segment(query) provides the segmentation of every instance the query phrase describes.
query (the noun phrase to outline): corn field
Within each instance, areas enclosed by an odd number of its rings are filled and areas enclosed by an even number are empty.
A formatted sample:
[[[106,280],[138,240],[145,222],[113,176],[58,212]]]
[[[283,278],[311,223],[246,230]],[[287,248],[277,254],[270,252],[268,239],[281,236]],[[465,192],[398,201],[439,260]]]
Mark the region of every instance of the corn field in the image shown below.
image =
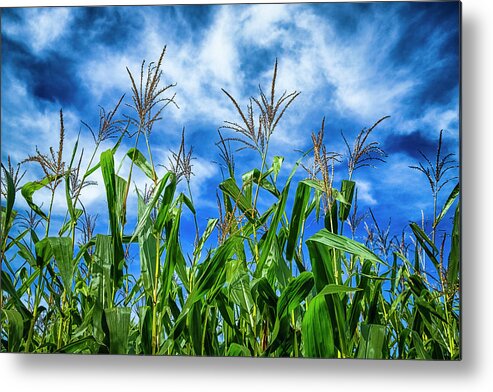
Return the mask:
[[[236,110],[237,118],[226,120],[218,133],[218,154],[226,173],[217,185],[217,216],[206,221],[196,213],[190,182],[193,171],[193,153],[186,145],[184,132],[180,148],[166,163],[154,152],[148,137],[166,112],[174,107],[173,85],[162,85],[164,50],[156,63],[142,63],[140,76],[128,71],[131,99],[127,106],[132,113],[122,116],[123,96],[111,111],[99,111],[99,130],[88,127],[95,141],[88,166],[83,168],[81,147],[63,145],[66,131],[61,110],[59,146],[44,153],[37,150],[17,166],[8,161],[2,164],[1,239],[1,352],[160,355],[450,360],[461,359],[460,318],[460,209],[458,181],[443,205],[438,196],[445,184],[458,180],[449,176],[457,166],[452,156],[441,151],[441,133],[434,159],[426,157],[411,168],[417,176],[427,176],[434,208],[432,230],[426,230],[420,222],[409,222],[410,238],[392,239],[384,228],[369,232],[366,241],[358,241],[353,234],[362,219],[358,216],[356,171],[384,160],[385,153],[371,137],[386,116],[360,132],[354,141],[344,139],[347,153],[332,152],[324,140],[325,121],[311,136],[313,147],[290,165],[269,149],[272,134],[279,131],[285,113],[300,97],[297,91],[279,94],[276,88],[278,63],[273,66],[272,83],[244,106],[224,89],[224,104]],[[95,223],[95,211],[88,211],[80,200],[83,192],[90,192],[97,172],[103,177],[108,219],[100,231]],[[129,225],[127,206],[129,194],[134,191],[133,175],[140,170],[153,186],[136,190],[138,202],[137,223]],[[184,251],[181,222],[184,214],[192,214],[195,226],[193,251]],[[246,173],[236,173],[234,161],[245,148],[258,155],[258,162]],[[67,207],[63,223],[53,219],[53,200],[62,194]],[[34,165],[41,167],[45,176],[36,181],[23,182],[23,171]],[[37,203],[36,192],[49,189],[52,202],[47,206]],[[336,179],[334,165],[347,161],[347,177]],[[116,158],[124,140],[133,144],[121,162]],[[127,267],[133,254],[141,272],[132,275]],[[15,209],[17,200],[25,200],[30,210],[23,212]],[[307,221],[316,221],[317,231],[307,236]],[[129,175],[123,177],[119,171],[123,163],[130,165]],[[111,139],[114,147],[102,151],[101,145]],[[164,176],[157,176],[159,164],[168,168]],[[291,168],[289,176],[280,175],[283,166]],[[69,160],[62,159],[68,147]],[[240,147],[234,153],[230,144]]]

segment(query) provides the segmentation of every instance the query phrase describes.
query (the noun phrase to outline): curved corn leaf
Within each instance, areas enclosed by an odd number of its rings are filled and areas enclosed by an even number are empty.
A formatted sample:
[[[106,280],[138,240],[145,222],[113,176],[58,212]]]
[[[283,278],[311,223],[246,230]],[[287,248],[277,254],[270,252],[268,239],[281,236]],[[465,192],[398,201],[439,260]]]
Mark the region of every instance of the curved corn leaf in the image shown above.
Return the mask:
[[[341,185],[341,189],[340,193],[344,199],[347,203],[341,203],[339,210],[339,219],[344,222],[348,218],[354,194],[355,186],[355,182],[348,180],[342,180]]]
[[[272,166],[271,168],[273,173],[274,173],[274,181],[276,181],[281,169],[282,165],[284,161],[284,157],[280,156],[274,156]]]
[[[268,281],[264,276],[251,282],[251,292],[254,299],[257,305],[261,308],[265,306],[270,307],[273,311],[277,311],[277,304],[278,298]]]
[[[171,229],[167,236],[166,247],[166,253],[162,276],[162,294],[163,298],[167,298],[170,292],[173,275],[175,271],[175,266],[178,260],[184,258],[181,255],[181,247],[179,241],[179,231],[181,211],[181,203],[176,212],[175,217],[172,222]]]
[[[336,351],[334,343],[333,329],[331,320],[331,316],[324,295],[319,294],[311,300],[304,315],[302,325],[302,333],[304,352],[304,357],[327,358],[332,358],[336,356]]]
[[[137,196],[138,200],[138,218],[139,222],[145,222],[138,236],[140,263],[140,270],[145,293],[149,297],[151,296],[154,290],[154,278],[156,274],[156,252],[157,240],[152,231],[152,222],[149,216],[144,216],[146,206],[142,197],[139,193]]]
[[[133,162],[136,166],[140,168],[147,177],[154,181],[157,179],[157,175],[141,151],[136,148],[130,148],[126,154]]]
[[[438,250],[433,242],[426,234],[416,223],[412,222],[410,226],[412,230],[415,235],[418,242],[421,246],[432,262],[435,268],[438,273],[440,269],[438,259],[437,261]]]
[[[109,333],[109,348],[110,354],[127,354],[128,350],[128,341],[130,329],[130,315],[131,309],[127,308],[117,307],[118,308],[105,309],[104,313]]]
[[[8,335],[8,352],[19,352],[21,346],[23,335],[23,327],[24,321],[21,313],[14,309],[2,309],[1,311],[4,316],[1,321],[2,328],[6,326],[5,330]]]
[[[96,354],[99,346],[100,345],[93,336],[87,336],[80,339],[74,341],[66,345],[55,351],[55,353],[83,353]]]
[[[283,190],[280,198],[276,205],[275,211],[268,230],[266,234],[265,239],[261,244],[260,255],[255,272],[255,276],[258,277],[262,276],[262,271],[265,263],[267,259],[271,252],[274,239],[276,238],[276,233],[280,222],[282,217],[283,217],[288,196],[290,184],[290,178],[286,184]]]
[[[67,293],[71,291],[72,289],[74,274],[74,268],[72,248],[72,239],[69,237],[48,237],[37,242],[35,246],[38,263],[40,267],[48,264],[52,257],[54,259],[59,271],[61,280],[64,288]]]
[[[220,184],[219,183],[219,188],[227,195],[232,198],[239,208],[252,223],[257,215],[257,211],[253,211],[252,207],[247,198],[241,191],[238,187],[235,180],[233,178],[229,178]]]
[[[311,272],[305,271],[289,282],[289,283],[282,292],[277,304],[277,313],[280,318],[293,310],[300,305],[300,304],[309,294],[313,288],[314,282],[313,274]]]
[[[136,228],[131,238],[130,242],[133,242],[134,239],[137,238],[140,233],[147,223],[147,220],[155,206],[156,206],[165,186],[167,181],[172,174],[169,171],[158,183],[154,191],[152,197],[147,204],[140,217]]]
[[[435,220],[433,224],[434,229],[444,217],[459,195],[460,191],[460,185],[458,182],[447,199],[441,211]]]
[[[367,324],[362,324],[361,327],[361,337],[357,357],[367,359],[381,359],[385,356],[383,352],[385,343],[385,325]]]
[[[48,219],[46,214],[33,202],[33,196],[35,192],[45,187],[52,182],[56,180],[59,176],[48,176],[43,179],[39,181],[28,182],[21,187],[21,193],[31,209],[37,214],[41,217],[46,220]]]
[[[454,288],[459,278],[460,266],[460,203],[456,209],[454,219],[453,227],[452,232],[452,236],[451,249],[449,254],[447,272],[447,283],[449,287]]]
[[[344,236],[332,233],[325,229],[324,228],[307,240],[307,244],[316,242],[357,256],[365,260],[369,260],[375,263],[387,264],[365,246],[355,241]]]
[[[12,178],[9,171],[5,167],[2,163],[1,166],[3,168],[7,186],[6,192],[7,194],[5,212],[2,205],[2,217],[4,217],[0,223],[0,233],[1,239],[0,244],[3,248],[3,243],[5,242],[7,237],[8,229],[10,227],[13,208],[15,200],[15,186]]]
[[[251,357],[251,353],[249,349],[243,345],[236,343],[232,343],[229,347],[226,356],[241,357]]]
[[[333,284],[328,284],[320,291],[319,291],[318,295],[323,295],[336,294],[353,292],[363,290],[360,288],[348,287],[348,286]]]
[[[120,194],[117,189],[117,181],[114,166],[114,151],[110,149],[102,152],[100,159],[101,168],[106,192],[110,226],[112,246],[113,250],[111,254],[112,258],[112,267],[115,272],[114,278],[118,287],[121,282],[124,258],[121,228],[121,206],[117,206],[121,200]]]
[[[289,230],[289,234],[286,249],[286,256],[287,260],[292,260],[293,258],[302,226],[304,223],[304,215],[307,208],[308,203],[310,196],[310,187],[300,181],[297,188],[293,205]]]

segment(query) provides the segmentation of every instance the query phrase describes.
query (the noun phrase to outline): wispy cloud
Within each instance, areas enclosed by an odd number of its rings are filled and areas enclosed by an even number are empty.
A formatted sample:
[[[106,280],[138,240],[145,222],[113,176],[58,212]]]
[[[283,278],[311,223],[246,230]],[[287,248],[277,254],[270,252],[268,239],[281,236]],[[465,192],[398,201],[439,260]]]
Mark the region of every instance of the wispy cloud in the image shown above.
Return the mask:
[[[2,18],[2,32],[7,35],[17,37],[20,41],[29,46],[34,53],[42,56],[42,52],[47,49],[51,49],[63,35],[69,26],[71,18],[71,12],[69,8],[27,8],[22,11],[22,18]]]
[[[127,7],[11,9],[2,12],[2,160],[9,154],[18,162],[33,151],[36,144],[43,150],[57,142],[58,112],[63,106],[68,133],[67,143],[72,146],[80,129],[80,145],[90,150],[91,137],[79,121],[95,121],[99,104],[110,109],[122,93],[128,93],[124,103],[129,103],[129,80],[125,66],[138,76],[142,60],[155,61],[165,44],[167,49],[164,65],[164,83],[175,83],[176,100],[180,108],[168,107],[151,137],[158,163],[166,164],[169,150],[178,144],[182,127],[187,129],[187,143],[194,146],[195,156],[192,189],[196,200],[203,210],[215,208],[214,194],[218,179],[216,131],[223,121],[237,118],[236,110],[220,89],[225,88],[244,106],[260,85],[268,90],[275,59],[279,61],[277,92],[301,90],[302,94],[292,105],[272,139],[272,153],[286,156],[285,171],[292,166],[292,161],[310,146],[310,133],[318,129],[323,116],[327,124],[326,142],[330,150],[344,151],[339,131],[343,130],[349,138],[384,115],[393,116],[378,130],[378,137],[389,154],[387,164],[358,173],[361,203],[380,208],[398,208],[398,199],[411,195],[419,202],[412,171],[408,167],[418,156],[414,150],[421,148],[432,151],[440,129],[449,129],[444,135],[445,148],[454,152],[458,149],[458,75],[459,69],[458,36],[458,7],[452,3],[433,4],[407,3],[335,4],[295,4],[182,7]],[[105,197],[100,177],[98,183],[83,201],[94,207]],[[252,167],[249,154],[237,153],[237,173]],[[145,185],[145,177],[138,177],[138,186]],[[120,154],[131,146],[123,143]]]

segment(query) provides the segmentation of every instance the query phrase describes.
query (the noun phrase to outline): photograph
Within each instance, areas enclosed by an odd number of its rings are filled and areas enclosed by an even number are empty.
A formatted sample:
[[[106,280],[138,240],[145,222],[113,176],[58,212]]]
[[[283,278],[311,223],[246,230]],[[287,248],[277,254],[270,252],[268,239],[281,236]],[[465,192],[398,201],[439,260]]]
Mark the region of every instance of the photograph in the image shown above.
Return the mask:
[[[455,1],[419,2],[357,2],[246,4],[33,6],[1,8],[0,356],[8,353],[96,355],[269,358],[300,358],[344,360],[461,361],[462,347],[461,67],[462,3]]]

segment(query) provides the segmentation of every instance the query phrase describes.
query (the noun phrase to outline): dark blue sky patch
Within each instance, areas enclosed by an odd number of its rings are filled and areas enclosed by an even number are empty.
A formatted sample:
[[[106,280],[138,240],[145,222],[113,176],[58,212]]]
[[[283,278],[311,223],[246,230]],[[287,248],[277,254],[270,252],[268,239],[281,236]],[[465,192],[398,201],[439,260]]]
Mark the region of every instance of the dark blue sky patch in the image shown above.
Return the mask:
[[[457,64],[450,64],[437,69],[432,72],[422,75],[423,79],[417,85],[413,87],[412,92],[404,102],[406,102],[407,115],[419,117],[425,114],[426,110],[431,107],[443,106],[447,106],[454,102],[454,95],[457,89],[457,82],[459,79],[459,72]]]
[[[74,64],[72,60],[59,53],[54,52],[42,59],[33,59],[29,71],[30,83],[34,96],[40,99],[59,103],[64,107],[72,105],[76,105],[83,100],[84,90],[75,72]]]
[[[423,49],[430,44],[430,34],[433,30],[432,26],[425,24],[423,25],[421,18],[414,18],[408,25],[404,25],[403,33],[399,37],[394,47],[388,55],[389,61],[397,65],[398,64],[413,62],[417,60],[414,56],[423,54]],[[396,25],[399,26],[398,22]]]
[[[182,5],[184,6],[172,7],[161,7],[160,10],[162,12],[168,14],[170,19],[175,19],[177,16],[179,21],[181,17],[183,22],[183,23],[188,25],[192,30],[199,30],[205,28],[210,24],[213,19],[214,15],[214,6],[206,5],[192,6]]]
[[[18,23],[22,21],[25,8],[19,7],[13,7],[11,8],[2,8],[1,16],[2,20],[3,21],[8,20],[14,23]]]
[[[245,77],[244,81],[249,85],[245,86],[247,91],[252,91],[252,94],[257,94],[259,81],[258,82],[259,75],[267,71],[272,74],[274,67],[276,56],[278,57],[281,53],[280,49],[271,49],[245,44],[240,50],[239,56],[242,59],[241,64],[241,69]],[[261,86],[265,91],[271,87],[269,86]]]
[[[85,94],[87,93],[76,74],[76,63],[74,59],[61,52],[51,51],[45,52],[43,57],[35,55],[24,42],[18,40],[14,40],[7,36],[2,36],[2,74],[8,71],[22,82],[26,83],[26,87],[32,92],[33,96],[42,100],[59,103],[63,106],[70,105],[77,105],[83,103]]]
[[[403,135],[395,134],[388,136],[385,142],[386,150],[388,154],[397,153],[404,153],[411,157],[418,160],[423,160],[420,151],[428,157],[432,157],[436,151],[436,141],[424,136],[422,132],[418,130],[411,133]]]
[[[29,63],[29,59],[32,57],[28,48],[26,44],[20,41],[13,40],[8,36],[2,34],[2,43],[1,47],[2,51],[2,73],[5,73],[7,70],[14,69],[19,72],[20,71],[25,71],[26,65],[30,64]]]
[[[337,3],[311,4],[307,6],[315,13],[324,16],[337,33],[338,39],[346,39],[351,37],[358,29],[365,19],[371,19],[375,13],[381,12],[378,4],[341,2],[343,3]],[[394,6],[390,4],[384,9],[387,11]]]
[[[144,22],[135,14],[140,8],[124,7],[82,7],[74,9],[75,20],[69,34],[72,41],[71,45],[79,51],[79,55],[87,55],[86,50],[98,49],[100,45],[107,46],[116,49],[123,49],[128,48],[128,43],[136,38],[136,34]]]

